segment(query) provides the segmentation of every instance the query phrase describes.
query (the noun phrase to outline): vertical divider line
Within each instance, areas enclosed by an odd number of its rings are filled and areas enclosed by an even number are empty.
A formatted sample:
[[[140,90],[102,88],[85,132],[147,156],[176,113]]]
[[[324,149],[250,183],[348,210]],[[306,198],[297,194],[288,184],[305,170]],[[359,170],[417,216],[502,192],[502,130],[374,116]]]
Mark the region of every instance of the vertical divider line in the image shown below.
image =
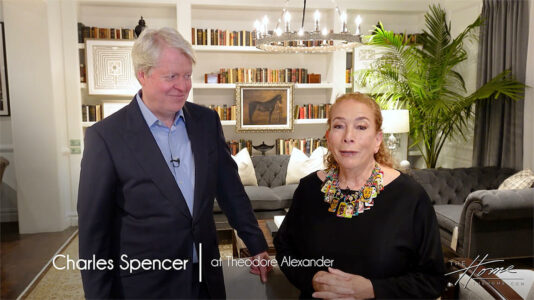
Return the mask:
[[[202,257],[202,243],[199,243],[199,282],[202,282],[202,260],[203,262]]]

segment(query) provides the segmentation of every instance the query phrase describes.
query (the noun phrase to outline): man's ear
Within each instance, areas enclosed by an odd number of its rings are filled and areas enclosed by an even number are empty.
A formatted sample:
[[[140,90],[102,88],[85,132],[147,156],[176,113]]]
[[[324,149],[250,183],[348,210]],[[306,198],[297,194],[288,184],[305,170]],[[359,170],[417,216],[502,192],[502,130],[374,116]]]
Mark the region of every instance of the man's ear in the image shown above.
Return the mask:
[[[138,71],[137,74],[137,78],[139,82],[142,85],[140,86],[144,86],[145,82],[146,82],[147,78],[148,77],[146,72],[142,71]]]

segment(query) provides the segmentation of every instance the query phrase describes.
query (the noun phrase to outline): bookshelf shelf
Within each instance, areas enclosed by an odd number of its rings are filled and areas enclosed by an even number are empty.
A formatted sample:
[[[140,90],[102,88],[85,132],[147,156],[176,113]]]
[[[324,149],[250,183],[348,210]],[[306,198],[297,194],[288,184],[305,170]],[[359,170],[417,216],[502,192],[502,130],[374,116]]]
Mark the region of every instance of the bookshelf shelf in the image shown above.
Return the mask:
[[[239,52],[260,53],[268,53],[258,49],[256,47],[252,46],[222,46],[202,45],[193,45],[194,50],[198,52]]]
[[[333,84],[331,83],[310,83],[312,84],[307,83],[309,84],[295,84],[295,88],[300,89],[329,89],[333,88]]]
[[[236,120],[221,120],[221,125],[224,126],[235,126],[236,124]]]
[[[82,127],[89,127],[95,124],[97,122],[82,122]]]
[[[200,83],[193,83],[193,88],[196,89],[234,89],[236,88],[236,84],[218,84],[210,83],[212,84]],[[329,89],[333,88],[333,84],[331,83],[322,83],[318,84],[295,84],[295,88],[298,89]]]
[[[85,43],[78,43],[78,49],[85,49]]]
[[[299,125],[319,124],[325,124],[327,123],[327,119],[295,119],[294,122],[294,124]]]
[[[327,119],[295,119],[293,124],[300,125],[319,124],[325,124],[327,123]],[[236,120],[221,120],[221,125],[224,126],[235,126],[236,124]]]
[[[81,82],[80,85],[81,88],[83,89],[87,89],[87,83],[85,82]]]
[[[236,88],[236,84],[224,84],[204,83],[193,83],[192,87],[195,89],[234,89]]]

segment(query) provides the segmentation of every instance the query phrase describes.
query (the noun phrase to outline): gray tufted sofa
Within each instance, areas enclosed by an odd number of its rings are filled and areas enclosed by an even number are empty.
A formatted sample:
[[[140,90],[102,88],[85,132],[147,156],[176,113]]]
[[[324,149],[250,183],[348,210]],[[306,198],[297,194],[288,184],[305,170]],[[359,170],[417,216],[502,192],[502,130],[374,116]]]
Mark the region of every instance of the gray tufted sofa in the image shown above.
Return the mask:
[[[251,156],[254,167],[256,176],[258,182],[258,186],[245,186],[245,190],[250,200],[257,218],[262,219],[272,218],[276,215],[285,215],[285,209],[289,208],[294,192],[298,184],[292,184],[286,185],[285,181],[289,159],[289,155],[268,155],[266,156]],[[224,228],[225,222],[225,218],[216,201],[214,205],[215,218],[218,228]]]
[[[471,168],[441,169],[432,169],[410,170],[410,175],[423,186],[433,202],[439,224],[442,243],[446,245],[454,245],[457,239],[456,251],[459,256],[474,258],[479,254],[482,258],[486,253],[491,258],[533,256],[533,240],[534,189],[512,190],[496,190],[505,179],[515,173],[515,170],[495,167],[475,167]],[[457,238],[452,236],[457,227]]]

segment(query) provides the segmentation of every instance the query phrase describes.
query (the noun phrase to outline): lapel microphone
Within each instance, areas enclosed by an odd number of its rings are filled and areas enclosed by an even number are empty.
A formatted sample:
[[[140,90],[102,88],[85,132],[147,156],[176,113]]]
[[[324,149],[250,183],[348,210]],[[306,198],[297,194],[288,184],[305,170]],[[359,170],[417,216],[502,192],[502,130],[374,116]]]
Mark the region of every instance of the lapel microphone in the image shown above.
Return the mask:
[[[179,167],[180,165],[180,159],[178,158],[173,159],[172,156],[170,161],[174,167]]]

